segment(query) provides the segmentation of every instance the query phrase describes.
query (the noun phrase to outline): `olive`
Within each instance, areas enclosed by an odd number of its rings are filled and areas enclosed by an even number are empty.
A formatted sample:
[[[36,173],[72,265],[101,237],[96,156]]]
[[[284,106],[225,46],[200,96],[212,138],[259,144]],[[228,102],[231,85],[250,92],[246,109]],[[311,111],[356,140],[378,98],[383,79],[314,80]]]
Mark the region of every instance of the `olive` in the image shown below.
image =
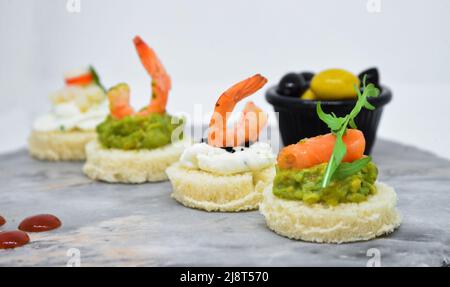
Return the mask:
[[[368,75],[366,77],[366,84],[372,83],[373,84],[377,87],[379,87],[379,73],[377,69],[378,68],[373,67],[366,70],[365,70],[358,75],[358,77],[361,83],[363,82],[363,79],[364,75]]]
[[[301,72],[299,75],[303,77],[304,79],[308,84],[308,86],[310,82],[314,76],[314,73],[312,72]]]
[[[290,97],[299,97],[308,87],[308,85],[304,78],[299,75],[300,74],[294,73],[289,73],[284,76],[283,76],[278,85],[277,91],[282,95]]]
[[[315,94],[310,90],[312,89],[308,89],[306,92],[305,91],[301,97],[302,100],[316,100],[317,98]]]
[[[321,72],[315,75],[311,81],[310,88],[317,98],[321,100],[338,100],[355,98],[357,94],[355,90],[355,84],[359,89],[359,81],[358,77],[347,71],[342,69],[329,69]]]

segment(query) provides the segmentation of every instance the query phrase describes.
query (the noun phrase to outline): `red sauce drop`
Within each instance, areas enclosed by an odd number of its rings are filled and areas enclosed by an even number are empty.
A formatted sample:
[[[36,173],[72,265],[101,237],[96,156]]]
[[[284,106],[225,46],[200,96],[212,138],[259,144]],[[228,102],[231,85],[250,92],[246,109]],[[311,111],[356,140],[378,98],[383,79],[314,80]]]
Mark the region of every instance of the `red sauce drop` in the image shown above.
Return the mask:
[[[1,215],[0,217],[0,226],[3,226],[6,222],[6,221]]]
[[[55,229],[61,226],[61,222],[56,216],[49,214],[41,214],[39,215],[31,216],[26,218],[20,223],[19,228],[20,230],[28,232],[43,232]]]
[[[0,232],[0,249],[7,249],[19,247],[29,243],[30,239],[27,233],[26,233],[22,231],[3,231],[5,232]]]

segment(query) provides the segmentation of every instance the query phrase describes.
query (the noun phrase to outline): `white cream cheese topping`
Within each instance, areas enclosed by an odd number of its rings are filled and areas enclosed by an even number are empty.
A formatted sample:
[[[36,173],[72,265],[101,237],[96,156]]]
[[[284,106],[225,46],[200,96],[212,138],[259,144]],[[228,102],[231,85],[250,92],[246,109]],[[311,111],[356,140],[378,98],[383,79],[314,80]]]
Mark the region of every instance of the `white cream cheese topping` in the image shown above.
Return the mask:
[[[33,124],[33,129],[36,131],[69,131],[75,129],[85,131],[91,131],[95,130],[96,126],[102,122],[109,113],[108,102],[105,94],[101,88],[96,85],[90,85],[85,87],[73,86],[66,87],[55,93],[50,96],[53,104],[51,111],[37,118]]]
[[[198,143],[186,148],[180,158],[180,162],[183,167],[194,169],[200,169],[209,172],[224,175],[251,171],[260,170],[275,164],[275,156],[273,153],[269,144],[261,142],[257,142],[249,147],[235,147],[233,152],[229,152],[221,148],[211,146],[205,143]]]

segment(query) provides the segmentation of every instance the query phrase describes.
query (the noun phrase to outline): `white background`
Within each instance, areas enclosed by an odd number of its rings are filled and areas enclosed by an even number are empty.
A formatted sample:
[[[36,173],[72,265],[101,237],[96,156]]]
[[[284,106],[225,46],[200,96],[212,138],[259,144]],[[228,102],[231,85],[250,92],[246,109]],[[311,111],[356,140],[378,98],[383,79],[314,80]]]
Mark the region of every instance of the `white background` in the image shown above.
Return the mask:
[[[156,50],[173,79],[173,87],[168,107],[169,112],[192,111],[195,103],[204,105],[206,111],[212,109],[219,94],[233,83],[258,72],[270,79],[269,85],[275,84],[285,72],[309,70],[317,71],[331,67],[345,68],[355,73],[374,65],[380,69],[382,82],[392,88],[394,95],[393,102],[387,106],[379,131],[380,136],[420,147],[449,158],[450,90],[450,0],[421,1],[415,0],[326,0],[304,1],[229,0],[225,1],[201,0],[114,1],[110,0],[81,0],[81,13],[68,13],[65,0],[0,0],[0,151],[4,152],[24,146],[33,118],[49,109],[48,93],[63,86],[62,75],[67,69],[94,64],[107,87],[125,81],[131,85],[133,104],[142,106],[150,99],[149,79],[139,62],[132,43],[133,36],[139,34]],[[266,109],[271,110],[261,92],[251,98]],[[367,1],[380,2],[381,11],[377,13],[367,7]]]

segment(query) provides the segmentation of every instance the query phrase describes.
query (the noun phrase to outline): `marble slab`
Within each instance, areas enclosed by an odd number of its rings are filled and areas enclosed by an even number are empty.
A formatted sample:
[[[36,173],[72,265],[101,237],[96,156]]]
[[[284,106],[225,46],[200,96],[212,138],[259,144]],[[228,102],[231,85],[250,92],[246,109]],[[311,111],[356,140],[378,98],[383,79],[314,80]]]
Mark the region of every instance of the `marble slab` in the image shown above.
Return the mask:
[[[0,266],[64,266],[78,262],[83,266],[281,266],[364,266],[379,255],[381,266],[439,266],[450,259],[450,162],[418,149],[383,140],[378,140],[373,156],[380,169],[380,180],[394,187],[398,194],[398,207],[403,217],[403,224],[394,234],[371,241],[337,245],[300,242],[281,237],[267,229],[263,218],[258,211],[239,213],[208,213],[183,207],[170,198],[171,187],[168,182],[152,184],[128,185],[94,182],[85,177],[81,171],[82,163],[60,163],[44,162],[31,159],[24,150],[0,156],[0,212],[9,222],[0,231],[15,229],[21,220],[28,216],[41,213],[50,213],[58,216],[64,224],[60,229],[50,232],[30,235],[32,242],[26,246],[12,250],[0,250]]]

